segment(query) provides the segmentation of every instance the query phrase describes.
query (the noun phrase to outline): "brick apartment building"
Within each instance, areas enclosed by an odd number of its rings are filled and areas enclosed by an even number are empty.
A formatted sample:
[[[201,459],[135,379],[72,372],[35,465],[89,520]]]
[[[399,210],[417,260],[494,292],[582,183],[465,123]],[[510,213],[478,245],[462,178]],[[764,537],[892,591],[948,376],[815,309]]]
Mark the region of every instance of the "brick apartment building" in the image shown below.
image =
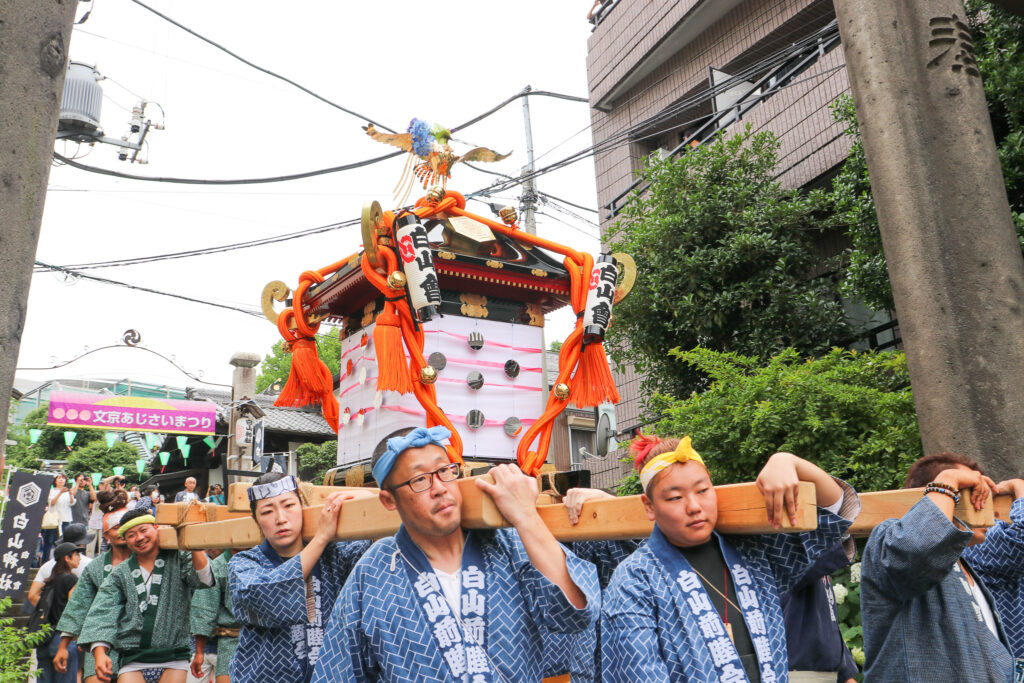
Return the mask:
[[[825,184],[845,158],[850,143],[830,113],[829,104],[850,89],[831,0],[604,0],[595,8],[587,62],[598,195],[602,231],[613,225],[643,159],[650,154],[676,154],[724,129],[727,133],[750,123],[752,131],[771,130],[781,139],[779,181],[789,188]],[[616,408],[617,426],[622,431],[641,422],[640,378],[628,369],[616,375],[622,400]],[[610,486],[628,469],[612,456],[602,463],[588,463],[597,486]],[[823,254],[836,252],[843,247],[840,235],[830,244],[822,244]]]

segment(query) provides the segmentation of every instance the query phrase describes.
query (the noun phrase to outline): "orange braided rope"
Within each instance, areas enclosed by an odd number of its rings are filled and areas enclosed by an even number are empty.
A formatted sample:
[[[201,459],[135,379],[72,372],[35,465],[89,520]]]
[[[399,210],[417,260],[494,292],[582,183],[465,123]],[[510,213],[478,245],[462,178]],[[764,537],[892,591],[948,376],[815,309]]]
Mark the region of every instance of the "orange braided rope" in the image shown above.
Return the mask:
[[[274,405],[295,407],[319,403],[326,422],[337,433],[339,423],[339,404],[333,392],[333,377],[328,367],[318,356],[315,340],[315,335],[319,329],[319,322],[311,326],[306,319],[302,303],[304,296],[312,284],[323,282],[326,276],[340,269],[352,258],[352,256],[315,271],[306,271],[301,274],[293,298],[293,307],[284,309],[278,316],[277,326],[292,355],[292,361],[288,379]],[[293,321],[295,326],[293,331],[290,325]]]
[[[427,427],[443,425],[451,432],[450,445],[446,448],[450,461],[462,463],[463,444],[459,433],[437,404],[436,390],[433,385],[423,384],[420,378],[420,370],[427,365],[423,357],[424,335],[422,329],[415,326],[408,302],[404,297],[404,289],[394,289],[389,286],[386,279],[370,265],[368,257],[364,252],[361,259],[361,267],[365,276],[387,299],[395,299],[385,303],[385,310],[394,313],[399,319],[401,337],[409,351],[410,359],[408,369],[406,369],[403,357],[401,361],[391,361],[394,366],[386,371],[391,374],[398,372],[404,375],[418,401],[427,413]],[[382,256],[389,273],[397,269],[397,257],[389,247],[378,246],[378,255]],[[375,344],[377,348],[378,370],[378,388],[385,389],[380,380],[386,373],[382,357],[385,351],[377,341],[377,329],[375,329]],[[385,216],[386,225],[392,225],[393,217],[388,218],[389,212]],[[384,312],[378,318],[378,326]]]

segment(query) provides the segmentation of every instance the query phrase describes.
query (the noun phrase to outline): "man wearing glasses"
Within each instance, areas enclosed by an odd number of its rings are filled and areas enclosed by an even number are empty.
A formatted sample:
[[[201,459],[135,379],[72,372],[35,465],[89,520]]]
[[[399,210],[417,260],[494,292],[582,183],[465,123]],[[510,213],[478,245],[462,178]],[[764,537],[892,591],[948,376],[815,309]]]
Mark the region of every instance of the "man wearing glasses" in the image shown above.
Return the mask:
[[[402,430],[373,454],[373,475],[379,485],[381,504],[399,513],[403,524],[398,533],[375,544],[355,565],[333,611],[313,677],[313,681],[392,681],[443,682],[540,681],[545,663],[542,650],[542,632],[580,633],[593,628],[600,604],[596,568],[561,547],[536,513],[537,483],[510,464],[491,469],[494,484],[478,479],[476,485],[489,495],[513,529],[470,531],[461,529],[461,493],[456,483],[459,467],[450,463],[443,442],[451,433],[443,427]]]

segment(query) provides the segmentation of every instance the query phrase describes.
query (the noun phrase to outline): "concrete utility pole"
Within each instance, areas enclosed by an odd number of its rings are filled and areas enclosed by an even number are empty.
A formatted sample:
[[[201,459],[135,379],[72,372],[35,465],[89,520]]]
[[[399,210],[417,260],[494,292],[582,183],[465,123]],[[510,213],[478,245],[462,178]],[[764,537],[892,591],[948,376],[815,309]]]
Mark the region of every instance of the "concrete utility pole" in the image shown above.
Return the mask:
[[[523,208],[523,223],[525,231],[529,234],[536,235],[536,228],[535,209],[537,201],[537,196],[533,177],[534,167],[534,155],[531,120],[529,104],[529,94],[533,88],[528,85],[523,90],[524,96],[522,97],[526,144],[527,164],[520,173],[524,175],[522,200]],[[541,346],[543,351],[541,355],[542,391],[541,397],[542,405],[546,405],[548,398],[548,365],[546,334],[542,327]]]
[[[27,311],[27,302],[38,241],[68,58],[68,49],[78,2],[74,0],[0,0],[0,386],[5,404],[9,400]],[[6,441],[7,422],[0,419],[0,445]]]
[[[522,175],[528,176],[523,180],[523,190],[522,201],[524,210],[523,221],[525,229],[528,234],[536,235],[535,209],[537,198],[534,182],[532,175],[534,171],[534,155],[528,93],[533,90],[528,84],[524,89],[522,98],[526,141],[527,164],[521,171]]]
[[[958,0],[834,0],[878,215],[900,328],[905,347],[925,453],[956,451],[977,459],[995,480],[1024,473],[1024,259],[1015,235],[985,99],[962,3]]]

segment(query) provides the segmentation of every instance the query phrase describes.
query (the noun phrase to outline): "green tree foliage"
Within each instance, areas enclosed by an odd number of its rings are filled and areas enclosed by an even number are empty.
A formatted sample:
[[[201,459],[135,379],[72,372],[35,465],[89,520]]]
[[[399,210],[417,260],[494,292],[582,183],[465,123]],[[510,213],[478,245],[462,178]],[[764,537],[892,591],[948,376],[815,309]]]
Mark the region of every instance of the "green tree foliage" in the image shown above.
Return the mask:
[[[1010,14],[988,3],[975,0],[967,3],[970,24],[1011,209],[1021,245],[1024,250],[1024,94],[1024,18]],[[830,201],[838,227],[847,230],[852,242],[848,255],[848,264],[841,288],[843,295],[861,301],[874,310],[889,310],[894,306],[878,222],[872,197],[864,151],[861,143],[852,99],[844,95],[833,104],[833,116],[846,125],[846,132],[855,140],[849,156],[833,183]]]
[[[969,22],[984,86],[994,134],[1010,202],[1018,226],[1024,225],[1024,16],[1013,14],[990,3],[977,0],[968,0],[967,5]]]
[[[40,467],[39,459],[56,460],[68,460],[75,451],[98,441],[105,446],[103,431],[88,429],[73,429],[46,425],[49,404],[42,404],[27,415],[23,422],[10,429],[8,438],[16,441],[18,445],[7,447],[6,452],[6,463],[25,469],[35,469]],[[76,435],[71,452],[66,448],[64,431],[75,431]],[[42,429],[42,433],[36,445],[31,445],[29,431],[32,427]]]
[[[321,444],[308,443],[300,445],[296,450],[300,479],[316,484],[322,484],[324,475],[327,470],[337,466],[338,452],[338,443],[335,439]]]
[[[716,484],[754,480],[769,455],[779,450],[798,454],[863,491],[899,488],[910,465],[923,454],[904,355],[898,352],[860,353],[835,349],[819,358],[804,360],[795,349],[787,349],[763,364],[757,358],[697,348],[672,354],[711,378],[709,389],[680,400],[663,395],[656,396],[652,406],[664,415],[654,432],[664,435],[691,435],[695,448],[705,456]],[[622,494],[640,492],[638,477],[634,473],[619,487]]]
[[[281,340],[276,343],[265,357],[260,367],[260,373],[257,378],[256,386],[257,392],[261,392],[269,387],[276,381],[280,380],[282,387],[287,380],[291,366],[291,353],[285,341]],[[316,334],[316,344],[319,357],[327,366],[333,374],[338,374],[340,365],[341,341],[335,332],[334,334]]]
[[[14,627],[14,617],[6,616],[0,616],[0,683],[23,683],[38,674],[38,670],[32,670],[29,657],[33,649],[45,639],[51,627],[47,626],[35,632],[29,632],[25,627]],[[7,614],[12,605],[11,597],[0,598],[0,614]]]
[[[820,353],[850,334],[835,286],[829,279],[808,277],[818,258],[812,237],[829,226],[820,212],[825,195],[784,189],[774,178],[779,142],[770,132],[746,133],[718,139],[677,158],[650,159],[638,174],[652,185],[646,193],[634,195],[614,229],[613,250],[627,252],[636,259],[638,275],[632,294],[617,306],[608,345],[617,364],[633,365],[646,375],[647,388],[684,396],[701,384],[700,376],[692,367],[669,358],[670,349],[698,346],[765,359],[789,346],[804,354]]]
[[[104,440],[92,442],[82,449],[76,449],[69,455],[66,470],[71,474],[85,473],[87,476],[93,472],[100,472],[105,477],[112,475],[114,466],[121,466],[125,467],[124,474],[129,482],[138,483],[149,475],[145,473],[140,477],[137,470],[136,462],[140,457],[139,453],[135,446],[125,442],[117,442],[108,450]]]

